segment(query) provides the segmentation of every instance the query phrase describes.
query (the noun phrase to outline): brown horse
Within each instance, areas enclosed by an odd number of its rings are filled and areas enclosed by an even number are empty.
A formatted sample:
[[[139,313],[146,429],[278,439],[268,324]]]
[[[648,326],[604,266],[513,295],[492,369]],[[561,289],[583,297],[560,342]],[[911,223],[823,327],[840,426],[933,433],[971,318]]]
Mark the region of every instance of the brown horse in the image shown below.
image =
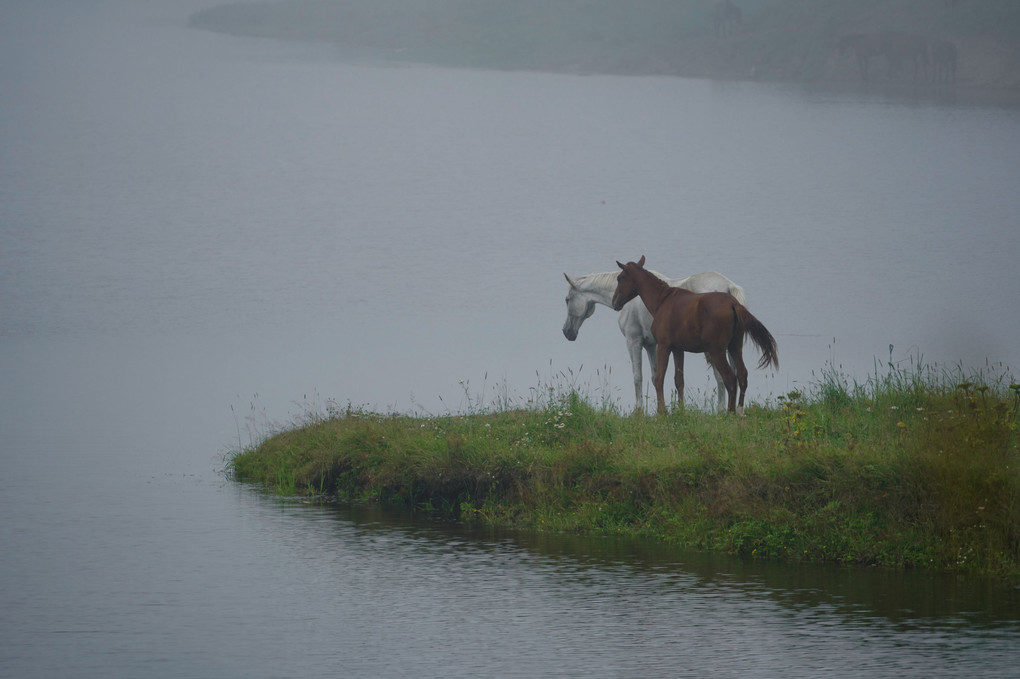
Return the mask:
[[[684,384],[683,371],[684,352],[704,353],[712,366],[721,374],[728,396],[728,410],[742,415],[748,372],[741,356],[745,331],[763,354],[757,367],[763,368],[771,364],[778,368],[775,339],[762,323],[730,294],[718,292],[697,294],[681,288],[674,288],[643,268],[646,259],[643,255],[637,263],[617,264],[621,268],[612,302],[615,309],[619,310],[634,297],[639,296],[653,317],[651,332],[658,346],[654,384],[656,390],[658,411],[661,415],[667,412],[664,396],[664,383],[670,352],[674,356],[676,386],[681,407],[683,403]],[[732,359],[736,374],[727,361],[727,352]],[[736,399],[739,385],[739,405]]]

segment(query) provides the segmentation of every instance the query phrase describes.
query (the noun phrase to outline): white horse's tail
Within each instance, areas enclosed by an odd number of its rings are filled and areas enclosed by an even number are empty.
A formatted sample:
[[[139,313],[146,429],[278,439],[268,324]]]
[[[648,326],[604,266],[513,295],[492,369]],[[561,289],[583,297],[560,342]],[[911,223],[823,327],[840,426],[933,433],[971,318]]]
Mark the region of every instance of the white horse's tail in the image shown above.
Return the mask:
[[[727,292],[733,296],[741,305],[747,307],[748,305],[747,299],[743,288],[739,285],[731,281]]]

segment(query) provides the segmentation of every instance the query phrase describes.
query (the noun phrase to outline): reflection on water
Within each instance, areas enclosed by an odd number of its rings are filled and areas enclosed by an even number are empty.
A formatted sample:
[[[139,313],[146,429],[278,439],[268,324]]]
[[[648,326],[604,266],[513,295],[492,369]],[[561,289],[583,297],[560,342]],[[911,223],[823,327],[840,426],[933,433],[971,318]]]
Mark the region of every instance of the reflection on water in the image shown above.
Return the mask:
[[[316,520],[336,520],[347,524],[361,536],[381,532],[415,545],[422,551],[463,549],[492,560],[533,559],[581,574],[590,571],[626,573],[630,577],[682,578],[689,585],[737,591],[767,597],[794,611],[823,607],[851,618],[882,619],[894,625],[965,624],[980,627],[1020,622],[1020,588],[998,579],[973,578],[947,574],[742,560],[730,556],[677,549],[659,542],[620,536],[594,537],[435,522],[430,519],[374,506],[343,505],[308,510]]]
[[[931,668],[939,677],[979,669],[987,676],[1007,675],[1011,668],[1013,645],[1020,636],[1020,591],[1004,582],[930,574],[747,562],[721,556],[679,551],[657,543],[618,537],[596,538],[439,524],[373,507],[299,507],[287,508],[301,519],[291,542],[332,554],[339,588],[361,590],[381,608],[425,606],[428,625],[452,628],[467,643],[486,643],[486,635],[498,635],[501,641],[487,640],[491,647],[511,646],[516,663],[550,639],[563,638],[565,654],[578,670],[589,665],[595,672],[605,660],[620,668],[663,676],[682,667],[691,673],[737,670],[748,663],[774,669],[816,667],[839,677],[866,671],[872,676],[890,676]],[[852,668],[832,656],[852,652]]]
[[[1015,110],[1020,107],[1020,91],[1008,89],[983,89],[952,87],[904,87],[896,83],[880,83],[838,82],[834,81],[790,84],[770,84],[769,88],[788,96],[803,96],[813,101],[857,106],[877,104],[899,106],[908,106],[995,109]]]

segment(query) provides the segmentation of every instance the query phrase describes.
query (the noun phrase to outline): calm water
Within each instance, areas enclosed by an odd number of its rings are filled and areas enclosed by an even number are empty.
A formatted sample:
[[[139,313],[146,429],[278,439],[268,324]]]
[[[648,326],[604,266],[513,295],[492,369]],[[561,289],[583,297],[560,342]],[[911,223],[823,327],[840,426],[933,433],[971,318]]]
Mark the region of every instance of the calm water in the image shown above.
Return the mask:
[[[0,674],[7,676],[427,676],[1017,676],[1013,654],[1020,637],[1018,590],[985,580],[751,564],[678,553],[642,542],[466,531],[373,512],[279,503],[228,482],[220,473],[224,451],[331,399],[384,410],[444,412],[566,383],[629,406],[629,364],[612,313],[600,308],[573,344],[562,339],[564,271],[579,275],[646,254],[651,267],[673,275],[717,268],[746,287],[754,311],[779,339],[782,371],[751,375],[751,397],[763,400],[809,384],[828,362],[863,380],[878,361],[916,356],[945,365],[1020,365],[1015,295],[1020,244],[1020,110],[983,103],[653,78],[619,78],[455,71],[344,62],[329,48],[232,39],[183,28],[199,0],[6,2],[0,10],[0,441]],[[689,361],[688,384],[707,392],[708,373]]]

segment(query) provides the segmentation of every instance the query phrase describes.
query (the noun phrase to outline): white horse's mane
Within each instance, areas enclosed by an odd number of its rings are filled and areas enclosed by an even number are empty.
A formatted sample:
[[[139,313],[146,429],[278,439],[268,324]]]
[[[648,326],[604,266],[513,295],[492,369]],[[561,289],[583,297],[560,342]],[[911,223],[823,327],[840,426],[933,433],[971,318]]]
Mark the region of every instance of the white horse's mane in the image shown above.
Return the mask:
[[[584,290],[596,289],[601,290],[615,290],[617,283],[617,278],[620,272],[599,272],[587,274],[572,279],[579,289]],[[651,273],[662,280],[666,281],[670,280],[664,275],[652,270],[647,270]]]
[[[698,273],[682,278],[671,279],[660,273],[649,269],[648,271],[660,279],[675,287],[682,287],[695,292],[721,291],[730,293],[742,304],[746,306],[748,302],[743,288],[732,281],[722,274],[712,271]],[[612,293],[616,288],[619,272],[597,272],[584,275],[571,279],[578,290],[586,292],[598,292],[602,294]]]

